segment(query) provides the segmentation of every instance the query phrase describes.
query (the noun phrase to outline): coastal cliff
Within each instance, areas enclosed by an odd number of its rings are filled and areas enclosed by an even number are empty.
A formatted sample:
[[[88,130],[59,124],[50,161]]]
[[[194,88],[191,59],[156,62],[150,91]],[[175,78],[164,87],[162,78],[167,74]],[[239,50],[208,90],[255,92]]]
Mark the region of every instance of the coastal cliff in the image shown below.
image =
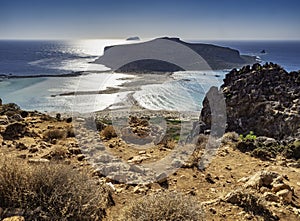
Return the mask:
[[[255,57],[240,55],[239,51],[230,48],[218,46],[210,44],[196,43],[188,43],[183,41],[178,38],[174,38],[162,37],[150,41],[134,44],[107,46],[104,50],[104,55],[95,61],[95,63],[103,64],[117,71],[126,72],[169,72],[185,70],[216,70],[236,68],[240,67],[246,64],[251,64],[255,63]]]
[[[282,139],[290,137],[296,137],[300,138],[300,87],[300,73],[295,71],[289,73],[277,64],[267,63],[263,66],[257,63],[252,66],[246,66],[239,70],[234,69],[225,76],[224,83],[218,92],[223,94],[225,100],[226,106],[227,124],[227,131],[234,131],[240,134],[246,134],[252,131],[257,135],[271,137],[277,139]],[[206,97],[203,102],[203,108],[201,112],[200,121],[210,128],[211,121],[211,112],[208,98]],[[212,89],[207,93],[212,93]]]

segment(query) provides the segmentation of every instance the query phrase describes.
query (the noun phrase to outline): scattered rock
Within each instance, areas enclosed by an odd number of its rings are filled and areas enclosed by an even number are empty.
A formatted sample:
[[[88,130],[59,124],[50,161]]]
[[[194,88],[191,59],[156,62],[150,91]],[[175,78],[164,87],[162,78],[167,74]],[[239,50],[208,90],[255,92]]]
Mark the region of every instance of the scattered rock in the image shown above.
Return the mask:
[[[212,177],[211,174],[207,174],[205,177],[205,180],[209,183],[214,184],[215,182]]]
[[[272,185],[272,192],[275,192],[276,193],[282,190],[286,189],[292,191],[292,188],[288,185],[284,183],[276,183]]]
[[[148,188],[147,186],[143,185],[137,185],[133,190],[134,193],[143,193],[147,192]]]
[[[7,116],[5,114],[4,116],[0,116],[0,125],[5,125],[9,124],[9,120]]]
[[[236,190],[226,195],[224,199],[227,202],[238,206],[244,209],[249,212],[252,212],[254,215],[263,216],[264,220],[279,220],[279,218],[270,211],[263,203],[260,198],[253,193],[248,191],[248,192],[240,190]]]
[[[16,144],[16,149],[23,150],[27,150],[28,149],[27,145],[21,142]]]
[[[83,161],[85,159],[85,155],[84,154],[81,154],[77,155],[77,160],[79,161]]]
[[[146,154],[146,151],[139,151],[139,153],[140,155],[145,154]]]
[[[78,155],[82,153],[80,148],[79,148],[73,147],[75,148],[69,148],[68,150],[71,154]]]
[[[263,196],[266,201],[275,202],[279,202],[280,200],[280,198],[276,195],[274,194],[269,192],[265,192],[263,195]]]
[[[291,191],[287,189],[283,189],[276,193],[277,196],[281,197],[284,203],[289,204],[292,202],[292,191]]]
[[[42,164],[51,162],[47,159],[42,158],[40,159],[28,159],[28,163],[35,164]]]
[[[245,188],[254,188],[258,189],[263,186],[267,187],[268,186],[273,182],[273,180],[279,176],[279,174],[275,172],[265,171],[261,171],[248,178],[248,180],[244,185]]]
[[[12,216],[14,217],[9,217],[2,220],[3,221],[25,221],[25,218],[21,216]]]
[[[162,173],[157,176],[156,177],[157,183],[162,183],[166,182],[168,177],[166,173]]]
[[[68,123],[71,123],[73,119],[71,118],[73,117],[70,117],[66,119],[67,124]]]

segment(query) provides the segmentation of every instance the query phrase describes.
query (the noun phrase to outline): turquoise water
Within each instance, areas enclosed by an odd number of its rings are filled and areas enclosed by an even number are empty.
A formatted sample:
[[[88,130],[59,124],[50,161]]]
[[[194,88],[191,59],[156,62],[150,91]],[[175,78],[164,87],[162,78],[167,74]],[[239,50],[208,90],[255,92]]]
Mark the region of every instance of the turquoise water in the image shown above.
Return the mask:
[[[127,93],[106,95],[92,95],[53,97],[50,95],[55,95],[60,93],[78,91],[102,90],[110,86],[116,86],[125,81],[117,80],[127,75],[113,75],[109,73],[97,73],[97,71],[104,71],[109,69],[104,66],[90,63],[103,54],[103,48],[107,45],[129,43],[122,40],[83,40],[81,41],[0,41],[0,75],[31,76],[40,75],[61,75],[79,71],[90,71],[89,75],[78,77],[48,77],[13,79],[2,79],[0,82],[0,96],[5,103],[12,102],[18,103],[22,108],[30,110],[49,111],[73,111],[86,112],[104,109],[108,106],[123,99]],[[150,85],[142,87],[142,90],[135,92],[134,96],[141,105],[147,108],[154,109],[199,111],[206,91],[212,86],[220,86],[224,77],[227,72],[221,71],[212,73],[198,72],[178,72],[173,75],[174,80],[166,82],[160,85]],[[237,41],[211,42],[212,43],[237,49],[242,53],[259,57],[264,62],[271,61],[279,64],[289,71],[300,70],[300,41],[289,42],[279,41],[255,41],[249,42],[245,41],[239,42]],[[265,54],[259,52],[266,50]]]

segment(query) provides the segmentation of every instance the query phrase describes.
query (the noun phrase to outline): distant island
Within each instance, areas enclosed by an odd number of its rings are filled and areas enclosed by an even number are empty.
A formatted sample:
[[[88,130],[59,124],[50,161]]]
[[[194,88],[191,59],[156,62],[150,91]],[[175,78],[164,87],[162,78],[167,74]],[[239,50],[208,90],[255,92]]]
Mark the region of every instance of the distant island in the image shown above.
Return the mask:
[[[221,70],[241,67],[247,64],[252,64],[256,62],[256,58],[252,56],[241,55],[239,51],[231,48],[218,46],[210,44],[198,43],[188,43],[176,38],[162,37],[164,38],[159,38],[146,42],[131,44],[107,46],[104,50],[104,55],[97,59],[94,63],[99,63],[111,68],[116,71],[125,72],[136,72],[140,73],[151,72],[170,72],[186,70],[199,70],[201,65],[201,71],[202,70]],[[197,55],[199,60],[191,58],[190,54]],[[168,61],[159,58],[164,56],[169,58]],[[181,66],[176,63],[176,59],[180,61]],[[197,63],[200,63],[200,64],[197,68]],[[187,55],[183,55],[189,51]],[[206,64],[202,65],[201,62]]]
[[[125,40],[130,41],[138,41],[141,39],[137,36],[132,36],[134,37],[129,37]]]

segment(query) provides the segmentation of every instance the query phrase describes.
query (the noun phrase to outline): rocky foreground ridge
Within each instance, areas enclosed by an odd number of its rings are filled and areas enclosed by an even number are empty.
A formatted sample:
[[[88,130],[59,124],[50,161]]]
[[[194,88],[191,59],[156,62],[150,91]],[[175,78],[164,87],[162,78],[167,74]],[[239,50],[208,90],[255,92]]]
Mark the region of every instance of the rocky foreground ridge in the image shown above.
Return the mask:
[[[242,66],[246,64],[251,64],[255,63],[255,57],[240,55],[239,51],[230,48],[218,46],[210,44],[198,43],[188,43],[183,41],[178,38],[172,38],[164,37],[141,43],[122,45],[117,45],[105,47],[104,55],[94,62],[99,63],[118,71],[125,72],[134,72],[138,73],[143,72],[171,72],[183,70],[216,70],[229,69]]]
[[[257,63],[252,66],[246,66],[238,70],[234,69],[225,77],[224,82],[220,89],[212,88],[207,94],[215,94],[223,95],[226,105],[226,109],[223,114],[226,114],[227,122],[226,131],[234,131],[240,134],[246,135],[251,131],[256,135],[270,137],[279,140],[293,140],[300,137],[300,71],[294,71],[289,73],[277,64],[269,63],[262,65]],[[200,120],[202,123],[202,131],[211,127],[211,112],[208,97],[207,95],[203,102],[203,108],[201,112]]]

